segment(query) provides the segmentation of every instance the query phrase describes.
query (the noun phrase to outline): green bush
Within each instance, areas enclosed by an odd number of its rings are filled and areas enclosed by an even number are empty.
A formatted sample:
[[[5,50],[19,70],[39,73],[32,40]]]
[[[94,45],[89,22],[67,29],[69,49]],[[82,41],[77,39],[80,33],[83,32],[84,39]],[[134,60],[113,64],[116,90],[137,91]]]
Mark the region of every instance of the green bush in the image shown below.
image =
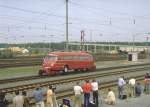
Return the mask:
[[[6,49],[8,50],[4,50],[0,51],[0,58],[3,59],[14,58],[15,54],[10,50]]]

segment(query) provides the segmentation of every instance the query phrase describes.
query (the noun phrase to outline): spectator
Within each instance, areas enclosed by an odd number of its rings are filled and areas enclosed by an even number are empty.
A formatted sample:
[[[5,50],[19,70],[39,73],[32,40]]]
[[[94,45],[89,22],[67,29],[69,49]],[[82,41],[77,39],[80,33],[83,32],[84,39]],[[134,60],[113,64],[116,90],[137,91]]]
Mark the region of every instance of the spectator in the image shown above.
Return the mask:
[[[86,81],[83,86],[84,98],[84,107],[90,107],[89,104],[90,97],[90,93],[92,89],[92,87],[90,83],[89,84],[89,80],[86,80]]]
[[[142,92],[142,88],[140,83],[138,82],[136,86],[135,87],[135,92],[136,96],[140,96]]]
[[[145,86],[144,90],[146,94],[150,94],[150,78],[149,73],[146,73],[144,83],[145,81]]]
[[[116,100],[114,92],[110,89],[108,89],[108,92],[107,99],[105,99],[106,104],[112,105],[116,104]]]
[[[82,88],[79,84],[79,83],[78,81],[74,87],[75,98],[74,101],[74,107],[81,107],[82,102],[81,95],[82,91],[83,92]]]
[[[63,99],[63,103],[62,107],[71,107],[70,101],[71,103],[70,99]]]
[[[43,99],[44,101],[43,96],[43,90],[41,88],[37,87],[35,91],[33,92],[34,100],[35,98],[36,107],[44,107],[44,103]]]
[[[8,102],[5,97],[5,93],[1,92],[0,95],[0,107],[7,107],[8,103]]]
[[[135,96],[135,81],[137,81],[133,78],[132,77],[129,81],[129,85],[131,97]]]
[[[118,80],[118,96],[121,100],[122,99],[125,91],[124,87],[126,83],[124,79],[124,77],[120,77]]]
[[[23,107],[24,101],[24,99],[22,95],[19,95],[19,91],[16,91],[15,93],[16,95],[13,99],[13,101],[14,107]]]
[[[24,98],[24,102],[23,107],[30,107],[29,98],[28,99],[26,91],[23,91],[22,94]]]
[[[56,87],[55,85],[52,85],[53,98],[53,105],[54,107],[58,107],[58,103],[57,102],[55,93]]]
[[[96,105],[96,107],[98,107],[98,83],[94,78],[91,84],[92,86],[93,97],[93,101]]]
[[[53,93],[52,86],[50,85],[48,90],[47,91],[47,107],[53,107]]]

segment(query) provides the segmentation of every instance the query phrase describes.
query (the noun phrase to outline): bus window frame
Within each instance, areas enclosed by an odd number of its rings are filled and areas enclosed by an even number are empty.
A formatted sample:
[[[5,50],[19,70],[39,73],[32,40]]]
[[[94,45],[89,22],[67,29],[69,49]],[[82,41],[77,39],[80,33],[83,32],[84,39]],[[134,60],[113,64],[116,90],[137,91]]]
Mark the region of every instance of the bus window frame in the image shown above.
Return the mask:
[[[57,61],[58,60],[58,56],[49,55],[45,57],[44,60],[45,61]],[[53,58],[53,60],[48,57],[56,57],[54,58],[56,59]]]

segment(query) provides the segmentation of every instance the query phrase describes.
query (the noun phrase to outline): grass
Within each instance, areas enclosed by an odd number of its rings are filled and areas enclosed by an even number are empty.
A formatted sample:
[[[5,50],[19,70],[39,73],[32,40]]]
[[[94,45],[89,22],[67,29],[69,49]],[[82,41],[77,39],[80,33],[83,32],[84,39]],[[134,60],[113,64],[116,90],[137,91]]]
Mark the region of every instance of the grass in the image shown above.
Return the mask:
[[[40,69],[40,66],[33,66],[29,67],[19,67],[5,68],[0,69],[0,79],[7,78],[17,77],[21,76],[25,76],[34,75],[38,74],[38,70]]]

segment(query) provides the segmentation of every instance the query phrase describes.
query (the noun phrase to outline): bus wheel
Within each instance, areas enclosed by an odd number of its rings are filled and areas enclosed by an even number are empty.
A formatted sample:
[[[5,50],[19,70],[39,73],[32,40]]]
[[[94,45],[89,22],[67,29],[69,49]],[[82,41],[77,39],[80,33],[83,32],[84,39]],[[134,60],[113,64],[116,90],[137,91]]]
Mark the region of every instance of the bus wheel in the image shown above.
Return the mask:
[[[78,69],[73,70],[76,72],[81,71]]]
[[[90,70],[88,68],[84,68],[83,71],[86,72]]]
[[[62,71],[61,69],[58,74],[61,75],[64,73],[63,69]]]
[[[85,68],[85,71],[88,72],[90,70],[87,68]]]
[[[63,73],[67,73],[68,71],[68,66],[66,64],[64,67]]]

